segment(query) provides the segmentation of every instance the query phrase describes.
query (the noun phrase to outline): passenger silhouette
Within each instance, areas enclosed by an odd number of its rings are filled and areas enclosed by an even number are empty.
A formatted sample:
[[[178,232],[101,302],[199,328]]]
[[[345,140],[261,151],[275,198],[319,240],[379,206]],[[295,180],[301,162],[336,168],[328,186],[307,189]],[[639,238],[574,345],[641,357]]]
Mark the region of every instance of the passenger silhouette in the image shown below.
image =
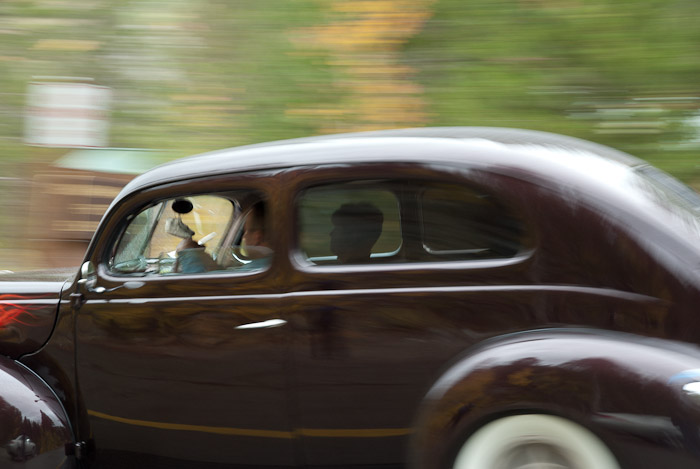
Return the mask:
[[[333,213],[331,220],[333,224],[333,228],[330,234],[330,248],[332,253],[336,255],[340,263],[366,263],[370,258],[371,250],[381,235],[383,220],[383,213],[373,204],[366,202],[344,204]]]

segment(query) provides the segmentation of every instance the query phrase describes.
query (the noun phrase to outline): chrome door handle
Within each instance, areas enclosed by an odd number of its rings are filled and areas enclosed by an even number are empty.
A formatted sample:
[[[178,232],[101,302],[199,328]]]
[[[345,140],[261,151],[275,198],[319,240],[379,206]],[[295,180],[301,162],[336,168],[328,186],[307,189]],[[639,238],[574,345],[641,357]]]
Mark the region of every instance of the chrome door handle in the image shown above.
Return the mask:
[[[271,319],[266,321],[243,324],[235,327],[235,328],[240,330],[245,329],[251,329],[268,328],[279,327],[287,324],[287,321],[282,319]]]

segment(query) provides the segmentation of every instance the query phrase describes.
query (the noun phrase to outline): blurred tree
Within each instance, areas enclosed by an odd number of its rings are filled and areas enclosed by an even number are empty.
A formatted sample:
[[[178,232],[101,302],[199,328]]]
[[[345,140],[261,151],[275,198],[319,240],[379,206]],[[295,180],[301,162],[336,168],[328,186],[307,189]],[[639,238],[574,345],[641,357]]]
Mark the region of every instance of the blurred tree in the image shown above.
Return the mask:
[[[111,146],[175,149],[180,154],[290,136],[307,135],[315,132],[315,118],[286,115],[285,111],[304,102],[338,99],[324,91],[330,79],[327,66],[316,55],[308,57],[291,42],[290,35],[297,29],[314,24],[320,10],[313,0],[224,1],[220,0],[127,0],[116,2],[105,0],[70,0],[59,2],[44,0],[7,0],[0,4],[0,149],[7,148],[4,157],[13,154],[23,159],[30,151],[22,146],[22,117],[27,83],[38,76],[88,77],[115,90],[111,118]]]
[[[436,125],[492,125],[533,128],[570,134],[617,146],[647,159],[687,179],[698,173],[693,153],[697,151],[698,127],[692,123],[698,115],[700,93],[696,78],[700,72],[700,31],[696,26],[700,13],[700,3],[686,0],[526,0],[514,1],[484,0],[441,0],[435,4],[433,16],[422,31],[404,49],[406,62],[417,69]]]
[[[423,126],[430,123],[423,98],[423,89],[413,81],[415,71],[401,62],[401,48],[422,26],[431,13],[432,0],[330,0],[325,2],[327,10],[327,18],[324,23],[306,29],[304,39],[299,41],[300,46],[313,49],[328,57],[328,62],[336,72],[336,78],[330,88],[340,98],[329,106],[316,102],[306,102],[302,108],[293,110],[295,114],[313,116],[319,121],[321,133],[368,130],[402,127]]]
[[[688,179],[696,172],[693,154],[697,149],[700,95],[695,78],[700,70],[700,30],[694,26],[700,15],[700,4],[694,0],[271,0],[260,2],[249,0],[62,0],[4,0],[0,5],[0,161],[44,153],[22,146],[24,95],[28,81],[37,76],[86,76],[114,89],[111,138],[112,146],[176,149],[172,156],[258,141],[336,131],[424,125],[503,125],[558,131],[622,147]]]

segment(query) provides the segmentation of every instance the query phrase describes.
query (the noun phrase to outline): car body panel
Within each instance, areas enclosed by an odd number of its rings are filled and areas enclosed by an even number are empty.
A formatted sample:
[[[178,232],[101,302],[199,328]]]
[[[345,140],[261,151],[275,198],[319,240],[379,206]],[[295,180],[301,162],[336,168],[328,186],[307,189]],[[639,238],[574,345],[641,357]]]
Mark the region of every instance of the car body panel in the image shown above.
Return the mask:
[[[376,161],[380,159],[390,162],[465,162],[463,152],[467,146],[473,151],[469,163],[493,166],[514,165],[524,168],[532,168],[534,164],[538,170],[546,170],[541,163],[542,157],[524,158],[523,148],[553,148],[590,157],[579,159],[578,164],[601,158],[628,166],[644,164],[643,160],[605,146],[579,139],[550,133],[518,129],[475,127],[456,127],[452,128],[423,128],[341,134],[264,143],[216,151],[182,159],[162,165],[135,179],[127,185],[115,201],[132,192],[157,184],[180,179],[184,175],[195,177],[223,172],[243,172],[263,169],[322,164],[347,164]]]
[[[137,277],[144,282],[140,288],[87,293],[76,317],[77,370],[82,392],[81,412],[88,417],[81,434],[94,434],[98,458],[103,455],[116,466],[134,458],[152,460],[154,464],[194,464],[198,461],[213,465],[234,461],[242,465],[291,466],[295,464],[286,370],[289,366],[288,337],[285,327],[250,327],[268,321],[286,318],[280,303],[277,271],[274,264],[264,272],[244,274],[225,272],[203,276],[192,275],[152,277]],[[250,178],[212,177],[205,184],[208,190],[242,187],[260,190],[275,184],[275,176],[258,173],[251,184]],[[103,261],[108,255],[109,242],[97,245],[91,257],[97,266],[97,283],[110,289],[122,285],[126,279],[109,271]],[[158,196],[145,191],[124,205],[129,208],[149,203]],[[202,185],[171,186],[162,192],[188,194],[192,186],[202,191]],[[118,213],[112,221],[122,222]]]
[[[163,291],[139,292],[138,300],[111,298],[102,294],[99,300],[89,299],[79,312],[77,322],[78,369],[83,400],[98,450],[140,453],[149,456],[218,463],[234,460],[246,464],[293,465],[292,437],[287,398],[285,370],[288,366],[284,328],[243,329],[239,327],[278,318],[279,302],[277,295],[201,295],[173,295],[161,284]]]
[[[73,438],[71,423],[63,407],[51,389],[29,369],[5,357],[0,357],[0,388],[2,392],[0,399],[0,418],[2,425],[0,432],[0,446],[4,450],[0,456],[0,467],[70,467],[74,461],[73,457],[66,454],[66,447],[72,444]]]
[[[354,267],[334,266],[319,268],[298,260],[288,285],[295,292],[290,306],[295,313],[298,393],[303,426],[327,428],[342,422],[341,428],[358,430],[356,435],[331,440],[320,435],[305,435],[304,446],[308,463],[330,467],[339,463],[339,453],[346,464],[396,463],[407,450],[413,431],[412,410],[418,407],[437,370],[465,350],[491,337],[528,329],[533,323],[549,326],[573,325],[607,328],[633,328],[644,334],[664,336],[669,325],[669,283],[655,285],[649,280],[666,277],[638,264],[658,265],[658,260],[647,259],[639,245],[628,239],[626,250],[633,265],[619,264],[612,255],[625,237],[617,225],[594,210],[594,203],[569,191],[561,204],[539,185],[477,170],[466,172],[450,171],[443,165],[393,165],[391,176],[446,180],[458,174],[462,181],[471,180],[518,206],[532,225],[538,249],[504,260],[424,264],[395,264]],[[297,184],[295,193],[322,180],[332,180],[321,165],[289,172],[290,183]],[[354,180],[389,177],[380,165],[373,167],[357,164],[344,170],[341,177]],[[552,231],[562,239],[550,239],[550,231],[541,228],[554,219],[558,225]],[[585,219],[591,229],[583,231],[569,221]],[[608,240],[590,234],[604,232]],[[587,262],[587,269],[581,273],[581,261]],[[290,212],[294,210],[293,200],[287,207]],[[521,198],[533,205],[520,205]],[[562,242],[576,247],[568,250]]]
[[[698,455],[697,423],[700,407],[682,395],[681,384],[673,378],[700,365],[700,352],[695,348],[672,342],[598,330],[571,330],[561,329],[512,334],[491,340],[467,352],[456,360],[428,392],[424,407],[416,423],[417,432],[413,444],[412,467],[437,468],[449,465],[465,436],[489,420],[504,415],[532,412],[560,415],[582,423],[608,442],[625,467],[639,467],[648,463],[650,454],[657,461],[677,461],[680,467],[688,467]]]

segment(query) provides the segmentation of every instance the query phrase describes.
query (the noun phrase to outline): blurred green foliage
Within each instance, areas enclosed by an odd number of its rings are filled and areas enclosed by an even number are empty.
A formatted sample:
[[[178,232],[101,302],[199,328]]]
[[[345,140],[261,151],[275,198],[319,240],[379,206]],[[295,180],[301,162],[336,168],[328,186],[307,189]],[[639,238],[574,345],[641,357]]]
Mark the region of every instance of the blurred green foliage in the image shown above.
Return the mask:
[[[615,146],[642,157],[689,181],[699,177],[696,155],[700,140],[698,76],[700,72],[700,3],[693,0],[171,0],[3,0],[0,11],[0,163],[49,159],[62,152],[32,149],[22,144],[26,83],[44,76],[88,77],[113,89],[110,144],[115,147],[171,149],[173,157],[200,151],[255,142],[338,131],[429,125],[488,125],[532,128],[569,134]]]
[[[127,0],[3,0],[0,7],[0,162],[52,157],[60,152],[29,149],[22,144],[24,96],[28,82],[39,76],[88,77],[113,89],[110,146],[170,149],[173,156],[248,143],[329,132],[430,125],[488,125],[532,128],[564,133],[608,144],[636,154],[689,181],[697,177],[698,126],[700,55],[700,3],[694,0],[421,0]]]
[[[284,110],[296,102],[324,101],[323,84],[329,80],[327,67],[311,58],[298,54],[289,37],[294,29],[321,21],[320,10],[312,1],[267,0],[263,2],[248,0],[226,1],[207,0],[139,1],[79,0],[63,1],[40,1],[8,0],[0,3],[0,137],[4,157],[33,155],[33,151],[22,148],[24,94],[28,83],[39,76],[91,77],[98,84],[112,87],[114,94],[111,117],[111,147],[160,148],[176,150],[176,155],[257,141],[314,133],[314,123],[309,119],[289,119]]]
[[[700,14],[700,3],[690,0],[532,0],[510,1],[488,0],[440,0],[435,3],[433,14],[422,32],[413,38],[405,49],[406,62],[420,71],[419,78],[425,88],[431,114],[431,125],[489,125],[530,128],[563,133],[611,145],[639,156],[687,180],[698,178],[699,127],[696,121],[700,104],[697,77],[700,72],[700,30],[696,27]]]

